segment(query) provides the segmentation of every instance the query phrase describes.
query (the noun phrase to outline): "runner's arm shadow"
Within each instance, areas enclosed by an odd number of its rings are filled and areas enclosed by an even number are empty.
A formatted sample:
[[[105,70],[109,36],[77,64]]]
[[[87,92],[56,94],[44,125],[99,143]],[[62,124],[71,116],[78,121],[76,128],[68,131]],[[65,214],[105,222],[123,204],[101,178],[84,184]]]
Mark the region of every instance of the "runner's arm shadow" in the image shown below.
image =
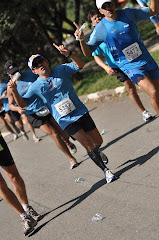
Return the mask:
[[[127,166],[116,172],[115,173],[116,176],[118,177],[125,172],[138,165],[140,166],[152,158],[159,150],[159,146],[155,148],[146,154],[135,159],[126,161],[126,162],[121,165],[116,168],[118,168],[125,165],[126,164],[131,163],[131,164]]]
[[[46,213],[42,216],[43,218],[49,214],[62,207],[73,202],[75,202],[72,205],[58,214],[35,229],[35,231],[28,236],[30,237],[37,233],[38,232],[50,222],[61,215],[75,207],[83,201],[88,197],[94,192],[101,187],[106,184],[106,183],[105,179],[103,179],[99,181],[92,186],[90,190],[89,190],[83,194],[65,203],[50,211]]]
[[[107,148],[113,144],[117,142],[128,135],[138,130],[142,127],[153,121],[157,118],[159,117],[158,115],[155,115],[154,117],[150,122],[144,123],[134,128],[122,135],[111,141],[112,142],[106,143],[108,144],[100,148],[102,151]]]

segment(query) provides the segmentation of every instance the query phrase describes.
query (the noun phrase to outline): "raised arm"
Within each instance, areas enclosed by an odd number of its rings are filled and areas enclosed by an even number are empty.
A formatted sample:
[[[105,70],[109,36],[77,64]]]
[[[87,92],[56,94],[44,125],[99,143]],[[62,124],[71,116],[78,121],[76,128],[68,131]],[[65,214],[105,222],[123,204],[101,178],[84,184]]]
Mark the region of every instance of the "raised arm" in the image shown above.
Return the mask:
[[[78,25],[74,22],[75,27],[76,25],[76,30],[74,34],[76,38],[77,35],[79,38],[80,46],[82,51],[85,57],[86,56],[91,56],[93,51],[90,46],[86,43],[84,39],[84,35],[82,31],[80,31],[80,29]]]
[[[151,0],[150,3],[149,10],[150,8],[150,16],[153,16],[159,13],[159,1],[157,0]]]
[[[69,51],[67,47],[63,45],[58,46],[54,43],[52,44],[58,49],[60,53],[66,56],[70,57],[71,60],[75,63],[77,67],[81,69],[82,68],[83,68],[85,64],[83,60],[81,58],[74,54],[70,51]]]
[[[7,91],[8,95],[9,107],[13,108],[10,110],[17,111],[18,111],[18,107],[17,109],[16,106],[14,104],[14,99],[15,101],[19,107],[24,108],[28,105],[27,104],[25,100],[20,96],[17,90],[17,87],[15,82],[11,80],[10,80],[8,84]],[[16,110],[13,110],[14,109]]]

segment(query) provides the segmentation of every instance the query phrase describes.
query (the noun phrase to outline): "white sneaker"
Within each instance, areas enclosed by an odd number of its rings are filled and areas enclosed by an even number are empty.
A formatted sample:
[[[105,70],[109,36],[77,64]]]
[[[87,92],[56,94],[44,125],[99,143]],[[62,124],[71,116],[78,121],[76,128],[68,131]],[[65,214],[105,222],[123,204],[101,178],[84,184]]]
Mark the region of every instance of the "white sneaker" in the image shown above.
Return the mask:
[[[26,216],[28,217],[24,217],[21,221],[23,225],[24,230],[24,234],[25,236],[32,232],[33,231],[35,226],[37,225],[37,221],[32,218],[31,216]]]
[[[142,115],[144,122],[147,122],[153,119],[152,115],[146,110],[142,113]]]
[[[76,159],[75,160],[75,157],[73,161],[70,161],[70,169],[72,169],[78,166],[79,165]]]
[[[115,176],[110,170],[106,170],[105,168],[104,172],[105,178],[107,183],[111,183],[114,179],[115,181]]]
[[[18,135],[14,133],[13,136],[13,140],[15,141],[18,137]]]
[[[38,138],[35,134],[33,137],[34,142],[36,143],[40,141],[42,139]]]
[[[71,143],[66,146],[68,147],[71,154],[75,154],[77,152],[77,148],[76,147],[73,143],[69,142]]]

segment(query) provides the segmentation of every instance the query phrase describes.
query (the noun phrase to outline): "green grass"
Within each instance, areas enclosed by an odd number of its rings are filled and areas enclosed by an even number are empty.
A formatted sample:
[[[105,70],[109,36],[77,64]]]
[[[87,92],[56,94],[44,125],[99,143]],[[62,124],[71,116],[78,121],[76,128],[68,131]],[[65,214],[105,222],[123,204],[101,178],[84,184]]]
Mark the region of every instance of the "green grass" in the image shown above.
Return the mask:
[[[155,27],[154,26],[150,20],[142,20],[144,21],[140,21],[138,24],[138,28],[141,36],[143,40],[143,41],[148,39],[155,35],[156,33]]]
[[[92,93],[106,89],[112,89],[117,87],[118,86],[122,86],[122,84],[116,78],[115,76],[111,77],[103,70],[99,71],[93,71],[85,73],[81,76],[83,76],[83,79],[79,82],[74,85],[76,91],[78,95],[83,95]]]
[[[120,86],[123,86],[123,84],[118,80],[114,77],[109,76],[103,69],[99,71],[93,71],[91,68],[91,71],[87,72],[82,74],[83,78],[83,79],[75,84],[74,83],[74,87],[78,95],[78,96],[92,93],[106,89],[113,89]],[[156,51],[151,53],[152,56],[159,66],[159,50]]]

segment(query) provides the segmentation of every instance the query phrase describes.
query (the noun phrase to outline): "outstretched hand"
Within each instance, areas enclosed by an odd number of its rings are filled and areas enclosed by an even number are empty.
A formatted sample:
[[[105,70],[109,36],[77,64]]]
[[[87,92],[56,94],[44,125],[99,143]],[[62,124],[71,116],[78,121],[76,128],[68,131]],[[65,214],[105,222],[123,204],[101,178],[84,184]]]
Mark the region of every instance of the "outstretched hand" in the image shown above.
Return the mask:
[[[63,45],[59,45],[59,46],[54,43],[53,42],[53,46],[57,48],[55,49],[58,49],[60,53],[66,56],[70,55],[69,54],[69,51],[67,47]]]
[[[78,36],[79,39],[83,39],[84,38],[84,34],[82,30],[80,30],[80,28],[77,23],[73,22],[74,26],[75,24],[76,30],[74,34],[74,35],[77,39]]]
[[[11,87],[11,90],[12,92],[17,89],[17,87],[16,82],[11,79],[10,80],[7,85],[10,89]]]

